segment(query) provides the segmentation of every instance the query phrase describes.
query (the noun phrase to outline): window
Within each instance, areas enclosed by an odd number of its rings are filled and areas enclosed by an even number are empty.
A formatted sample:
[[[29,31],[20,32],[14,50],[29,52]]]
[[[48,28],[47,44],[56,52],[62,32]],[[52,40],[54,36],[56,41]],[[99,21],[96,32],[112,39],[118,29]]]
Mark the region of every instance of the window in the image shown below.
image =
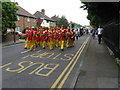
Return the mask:
[[[48,22],[50,21],[46,20],[47,23],[50,23]]]
[[[15,28],[15,31],[20,31],[20,27],[19,26]]]
[[[28,16],[27,21],[28,22],[30,22],[30,18]]]
[[[20,16],[17,15],[17,20],[19,21],[20,20]]]

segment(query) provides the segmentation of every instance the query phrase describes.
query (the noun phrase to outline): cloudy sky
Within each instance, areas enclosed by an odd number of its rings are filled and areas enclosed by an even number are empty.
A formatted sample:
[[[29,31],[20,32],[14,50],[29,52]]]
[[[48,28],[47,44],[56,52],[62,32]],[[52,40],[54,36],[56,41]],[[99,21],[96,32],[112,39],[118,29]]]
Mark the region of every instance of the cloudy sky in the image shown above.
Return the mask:
[[[23,7],[26,10],[32,14],[33,14],[37,11],[41,11],[41,9],[45,9],[45,14],[50,17],[54,16],[55,14],[60,16],[58,17],[61,17],[63,15],[67,18],[69,22],[72,21],[82,25],[89,25],[89,22],[86,17],[87,15],[87,11],[85,11],[79,7],[82,5],[80,0],[10,0],[13,1],[18,2],[19,6]]]

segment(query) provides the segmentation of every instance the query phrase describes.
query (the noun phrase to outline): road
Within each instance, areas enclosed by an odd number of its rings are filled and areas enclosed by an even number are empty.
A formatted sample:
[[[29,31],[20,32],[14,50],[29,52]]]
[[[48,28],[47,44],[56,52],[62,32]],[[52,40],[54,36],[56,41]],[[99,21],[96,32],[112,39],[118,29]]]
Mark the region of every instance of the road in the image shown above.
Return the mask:
[[[48,47],[45,49],[40,48],[42,47],[35,48],[34,52],[27,49],[23,49],[24,45],[24,43],[18,44],[11,46],[7,46],[2,48],[2,66],[0,66],[1,69],[2,67],[2,87],[5,88],[70,88],[72,84],[73,85],[77,70],[81,62],[81,61],[80,57],[86,46],[86,45],[89,41],[90,36],[88,35],[81,36],[80,39],[75,41],[75,46],[70,48],[65,48],[63,52],[58,48],[53,49],[55,50],[49,50]]]

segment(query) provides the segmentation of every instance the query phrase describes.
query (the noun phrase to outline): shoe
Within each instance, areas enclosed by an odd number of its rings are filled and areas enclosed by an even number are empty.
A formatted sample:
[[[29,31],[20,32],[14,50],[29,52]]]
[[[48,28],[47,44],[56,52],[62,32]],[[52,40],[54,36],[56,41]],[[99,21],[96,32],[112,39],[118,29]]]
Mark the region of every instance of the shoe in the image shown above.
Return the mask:
[[[60,50],[63,51],[63,49]]]

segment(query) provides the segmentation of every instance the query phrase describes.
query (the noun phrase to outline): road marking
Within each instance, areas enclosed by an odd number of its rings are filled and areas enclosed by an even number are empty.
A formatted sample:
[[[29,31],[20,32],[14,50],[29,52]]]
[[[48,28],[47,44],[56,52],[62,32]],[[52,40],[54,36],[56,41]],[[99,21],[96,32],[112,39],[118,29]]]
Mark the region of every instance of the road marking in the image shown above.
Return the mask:
[[[17,64],[21,67],[15,70],[11,69],[12,68],[7,68],[6,71],[13,72],[17,72],[25,68],[25,66],[21,64],[25,63],[29,63],[30,65],[34,63],[30,61],[23,61]]]
[[[48,76],[60,65],[58,64],[47,64],[42,68],[40,69],[34,74],[44,76]],[[46,73],[42,73],[40,72],[44,70],[50,70]],[[51,65],[55,66],[51,68],[47,66],[50,66]]]
[[[87,41],[84,45],[82,49],[76,59],[72,66],[70,68],[66,75],[65,75],[63,79],[59,85],[58,88],[62,88],[63,85],[71,72],[76,64],[78,60],[81,55],[81,54],[83,51],[89,39],[87,39]]]
[[[27,50],[20,53],[22,53],[22,54],[30,51],[31,50]]]
[[[23,57],[20,59],[24,59],[30,56],[31,55],[28,55]]]
[[[2,66],[0,66],[0,68],[2,68],[12,64],[13,63],[10,63],[6,64]]]
[[[73,56],[75,55],[73,54],[64,54],[64,58],[65,57],[68,59],[61,58],[61,60],[67,61],[71,60]],[[72,57],[68,56],[71,55]]]
[[[61,55],[61,53],[58,54],[58,55],[53,58],[54,59],[55,59]]]
[[[20,59],[24,59],[30,56],[31,55],[28,55],[23,57]],[[43,50],[38,50],[37,53],[41,52]],[[32,53],[32,55],[33,55],[33,54]]]
[[[56,86],[59,82],[65,73],[73,62],[76,57],[79,53],[82,48],[89,37],[88,37],[79,49],[73,58],[64,70],[59,76],[53,84],[50,89],[52,89],[56,87]]]

